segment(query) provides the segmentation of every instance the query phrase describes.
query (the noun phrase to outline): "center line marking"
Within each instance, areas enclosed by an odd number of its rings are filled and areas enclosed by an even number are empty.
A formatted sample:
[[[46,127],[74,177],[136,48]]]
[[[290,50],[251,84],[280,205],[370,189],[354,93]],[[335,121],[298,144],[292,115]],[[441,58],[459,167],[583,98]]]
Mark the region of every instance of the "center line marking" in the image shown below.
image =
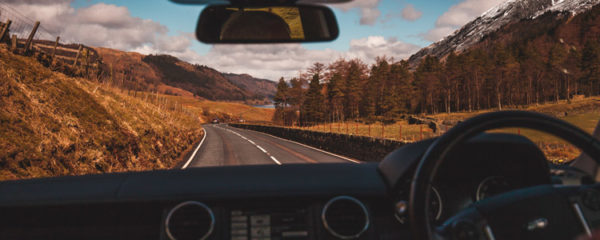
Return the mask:
[[[270,157],[273,161],[279,165],[282,165],[275,157],[271,156]]]
[[[267,151],[258,145],[256,145],[257,147],[258,148],[262,151],[266,153],[267,153]]]
[[[219,127],[221,126],[216,126],[216,127],[221,129],[226,130],[238,136],[254,145],[256,147],[270,157],[270,159],[274,161],[277,165],[282,165],[282,163],[269,153],[263,148],[257,144],[253,141],[238,133],[232,130],[225,128]]]

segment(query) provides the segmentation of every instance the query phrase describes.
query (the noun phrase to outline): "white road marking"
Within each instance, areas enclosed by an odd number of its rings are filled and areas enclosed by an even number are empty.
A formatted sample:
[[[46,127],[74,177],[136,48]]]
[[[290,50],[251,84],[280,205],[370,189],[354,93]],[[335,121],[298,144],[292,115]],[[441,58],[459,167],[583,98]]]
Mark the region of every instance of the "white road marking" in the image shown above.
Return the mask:
[[[182,167],[181,169],[186,169],[191,162],[194,158],[196,154],[202,145],[204,141],[206,138],[207,133],[205,129],[202,127],[204,134],[204,135],[201,141],[188,160]]]
[[[271,156],[270,157],[276,164],[281,165],[282,165],[275,157]]]
[[[271,160],[273,160],[277,165],[281,165],[283,164],[279,161],[267,151],[263,148],[257,144],[253,141],[238,133],[230,129],[219,127],[221,126],[216,126],[216,127],[221,129],[226,130],[246,140],[252,144],[267,155],[268,156],[269,156]]]
[[[267,151],[258,145],[256,145],[258,149],[259,149],[264,152],[267,153]]]
[[[336,154],[320,149],[310,146],[297,142],[290,140],[282,138],[276,136],[261,132],[248,129],[244,129],[244,130],[256,132],[261,134],[276,138],[281,140],[297,144],[301,146],[315,150],[326,154],[330,155],[355,163],[359,164],[361,163],[360,161],[356,160],[346,157]]]

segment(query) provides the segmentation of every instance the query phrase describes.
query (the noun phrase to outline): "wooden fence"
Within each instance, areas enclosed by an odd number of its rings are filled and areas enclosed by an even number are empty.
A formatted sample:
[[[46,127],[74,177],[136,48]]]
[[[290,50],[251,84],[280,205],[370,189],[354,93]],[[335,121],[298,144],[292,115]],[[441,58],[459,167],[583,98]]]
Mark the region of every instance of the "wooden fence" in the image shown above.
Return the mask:
[[[99,71],[101,60],[97,51],[90,47],[80,44],[64,44],[60,43],[60,37],[56,37],[55,41],[42,39],[35,39],[36,32],[41,24],[39,21],[34,24],[27,38],[20,38],[15,34],[11,34],[11,29],[12,21],[8,20],[5,22],[0,22],[0,43],[4,43],[8,45],[10,50],[14,53],[22,55],[36,56],[40,59],[46,59],[47,65],[69,67],[68,72],[83,72],[87,73]]]

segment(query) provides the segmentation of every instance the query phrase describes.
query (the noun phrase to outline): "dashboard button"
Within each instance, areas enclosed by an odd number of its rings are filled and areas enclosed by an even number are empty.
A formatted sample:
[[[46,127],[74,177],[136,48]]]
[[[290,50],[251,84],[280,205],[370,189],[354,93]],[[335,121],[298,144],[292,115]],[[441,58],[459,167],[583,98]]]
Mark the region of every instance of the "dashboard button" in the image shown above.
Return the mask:
[[[231,222],[243,222],[243,223],[247,222],[247,216],[231,216]]]
[[[247,229],[247,227],[248,227],[246,222],[235,222],[231,223],[231,228],[234,229]]]
[[[254,215],[256,216],[251,216],[250,219],[251,226],[269,226],[270,224],[270,216],[268,215]]]
[[[270,237],[271,235],[271,228],[267,226],[268,227],[252,227],[251,230],[251,235],[253,238],[258,237]]]
[[[295,238],[304,237],[308,237],[308,232],[306,231],[289,231],[287,232],[282,232],[282,237],[287,238]]]
[[[231,235],[234,236],[247,236],[248,231],[246,230],[248,229],[232,229],[231,231]]]

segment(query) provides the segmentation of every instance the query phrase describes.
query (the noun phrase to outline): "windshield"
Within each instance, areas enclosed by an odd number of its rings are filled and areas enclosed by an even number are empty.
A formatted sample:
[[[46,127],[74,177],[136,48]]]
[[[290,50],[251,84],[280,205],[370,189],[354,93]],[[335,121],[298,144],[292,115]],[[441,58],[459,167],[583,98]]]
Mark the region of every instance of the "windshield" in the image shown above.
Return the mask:
[[[328,5],[338,18],[339,36],[335,41],[318,43],[206,45],[197,41],[194,32],[203,5],[180,5],[164,0],[147,1],[77,0],[3,0],[0,6],[0,180],[169,169],[272,164],[278,165],[332,163],[357,164],[380,161],[392,149],[441,135],[464,120],[485,112],[507,110],[524,110],[544,113],[565,120],[592,134],[600,118],[600,40],[597,1],[467,0],[435,0],[421,1],[367,0]],[[581,155],[579,150],[554,137],[526,129],[501,129],[492,131],[526,136],[543,151],[550,163],[566,164]],[[271,8],[261,7],[241,9],[227,8],[231,16],[251,11],[263,13],[265,21],[274,17],[290,39],[303,39],[305,34],[299,9],[290,7]],[[249,33],[233,21],[223,25],[228,35],[220,35],[221,40]]]

